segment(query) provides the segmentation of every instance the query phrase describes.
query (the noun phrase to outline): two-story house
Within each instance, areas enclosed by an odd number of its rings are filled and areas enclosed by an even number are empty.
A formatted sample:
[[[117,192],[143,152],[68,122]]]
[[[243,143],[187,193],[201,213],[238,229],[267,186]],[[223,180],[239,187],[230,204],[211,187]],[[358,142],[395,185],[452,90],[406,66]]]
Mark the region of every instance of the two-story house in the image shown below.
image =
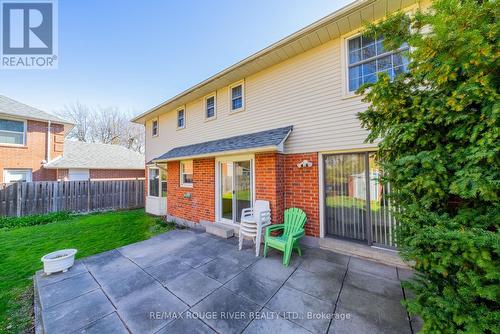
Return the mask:
[[[144,179],[144,155],[120,146],[95,143],[89,143],[65,140],[65,136],[74,125],[58,117],[4,96],[0,95],[0,183],[43,181],[57,181],[128,179]]]
[[[62,155],[65,135],[74,125],[53,115],[1,95],[0,96],[0,182],[6,183],[24,181],[28,182],[35,181],[56,180],[58,171],[45,169],[44,164],[56,157]]]
[[[223,224],[237,227],[242,208],[250,207],[255,199],[269,200],[273,223],[281,222],[284,209],[294,206],[303,209],[307,215],[306,234],[320,242],[331,237],[353,240],[370,245],[394,247],[393,230],[395,224],[386,196],[390,189],[380,184],[381,171],[374,157],[377,145],[364,142],[368,132],[361,128],[357,115],[367,107],[354,92],[364,83],[377,81],[377,73],[385,72],[392,76],[406,70],[408,61],[403,55],[404,46],[397,50],[385,50],[380,39],[374,40],[362,34],[364,23],[376,21],[397,10],[412,11],[422,4],[412,0],[359,0],[252,55],[136,117],[133,121],[146,125],[147,197],[147,211],[186,222]]]

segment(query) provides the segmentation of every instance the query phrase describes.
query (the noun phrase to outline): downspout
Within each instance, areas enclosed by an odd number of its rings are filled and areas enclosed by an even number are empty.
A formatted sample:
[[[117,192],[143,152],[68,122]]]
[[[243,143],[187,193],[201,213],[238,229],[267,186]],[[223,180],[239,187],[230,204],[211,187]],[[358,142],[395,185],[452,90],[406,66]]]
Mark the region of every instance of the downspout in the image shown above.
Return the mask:
[[[51,144],[51,121],[48,121],[47,141],[47,143],[46,161],[49,162],[50,162],[51,156],[50,152]]]

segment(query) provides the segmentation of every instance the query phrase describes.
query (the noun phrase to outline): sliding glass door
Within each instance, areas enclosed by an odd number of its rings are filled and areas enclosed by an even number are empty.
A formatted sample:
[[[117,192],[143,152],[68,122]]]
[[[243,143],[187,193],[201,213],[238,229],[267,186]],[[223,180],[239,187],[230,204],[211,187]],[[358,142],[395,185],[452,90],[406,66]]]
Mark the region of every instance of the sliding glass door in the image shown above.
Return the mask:
[[[391,213],[390,204],[387,199],[387,195],[390,190],[388,186],[382,186],[380,179],[382,172],[376,161],[373,153],[362,153],[334,154],[324,156],[324,190],[326,235],[361,241],[370,245],[375,244],[391,247],[395,247],[394,236],[394,228],[396,223]]]
[[[242,210],[252,206],[253,173],[252,166],[252,160],[226,160],[218,162],[218,171],[219,175],[218,182],[218,186],[219,192],[218,197],[219,219],[223,222],[236,223],[240,223],[241,214]]]

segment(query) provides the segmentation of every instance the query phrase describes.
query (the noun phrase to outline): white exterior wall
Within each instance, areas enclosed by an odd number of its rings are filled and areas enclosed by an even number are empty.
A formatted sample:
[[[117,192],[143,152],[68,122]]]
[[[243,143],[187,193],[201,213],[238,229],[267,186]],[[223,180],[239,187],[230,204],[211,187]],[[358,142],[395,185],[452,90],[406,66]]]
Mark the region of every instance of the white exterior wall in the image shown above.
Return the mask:
[[[176,130],[176,109],[163,113],[159,118],[159,136],[151,137],[151,120],[146,121],[146,162],[166,152],[172,148],[217,139],[291,125],[295,128],[285,144],[285,153],[297,153],[356,149],[376,146],[364,143],[367,133],[361,126],[355,114],[367,108],[359,97],[345,95],[345,72],[344,59],[341,55],[345,52],[345,38],[338,38],[272,67],[245,78],[245,111],[230,114],[228,87],[217,90],[217,118],[206,122],[204,115],[204,99],[199,99],[186,105],[186,125],[184,129]]]

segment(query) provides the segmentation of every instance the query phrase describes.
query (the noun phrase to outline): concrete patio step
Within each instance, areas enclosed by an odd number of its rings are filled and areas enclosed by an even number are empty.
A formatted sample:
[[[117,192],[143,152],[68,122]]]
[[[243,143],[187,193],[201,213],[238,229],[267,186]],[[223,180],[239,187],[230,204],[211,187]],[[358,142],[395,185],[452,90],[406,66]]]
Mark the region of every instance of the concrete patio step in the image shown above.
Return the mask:
[[[207,223],[205,224],[204,224],[206,232],[207,233],[223,238],[227,239],[233,237],[234,235],[234,230],[232,227],[226,226],[222,224],[216,223]]]

